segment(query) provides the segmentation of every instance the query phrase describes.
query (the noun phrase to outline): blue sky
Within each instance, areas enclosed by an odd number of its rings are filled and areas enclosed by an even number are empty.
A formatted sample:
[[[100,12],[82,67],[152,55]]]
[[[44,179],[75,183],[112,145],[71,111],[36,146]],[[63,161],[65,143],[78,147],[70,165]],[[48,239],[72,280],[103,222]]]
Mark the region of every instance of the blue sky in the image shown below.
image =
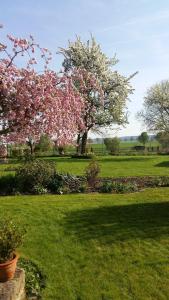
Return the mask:
[[[132,81],[135,91],[128,106],[130,112],[129,119],[130,124],[119,131],[119,135],[137,135],[144,129],[135,116],[137,111],[141,109],[143,98],[148,87],[157,82],[164,79],[168,79],[169,69],[169,0],[163,0],[78,0],[50,0],[46,1],[42,0],[14,0],[1,1],[0,16],[0,21],[4,26],[3,34],[1,31],[1,37],[8,32],[17,36],[25,36],[32,34],[41,45],[48,48],[54,53],[57,51],[59,46],[66,47],[68,40],[74,40],[76,35],[80,35],[84,41],[90,38],[90,32],[94,35],[104,51],[109,56],[113,56],[116,52],[119,62],[116,69],[126,76],[136,71],[140,72]],[[59,70],[62,59],[60,56],[56,56],[54,62],[54,67]],[[107,134],[112,134],[109,130]]]

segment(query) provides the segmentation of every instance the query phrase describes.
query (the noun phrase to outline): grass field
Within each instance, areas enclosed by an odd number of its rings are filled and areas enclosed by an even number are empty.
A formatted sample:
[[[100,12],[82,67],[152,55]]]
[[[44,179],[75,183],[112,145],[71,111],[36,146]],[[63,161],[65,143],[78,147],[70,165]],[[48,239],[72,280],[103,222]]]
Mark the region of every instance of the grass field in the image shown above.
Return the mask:
[[[137,145],[138,147],[138,145],[141,146],[142,144],[140,142],[136,141],[121,141],[120,144],[120,149],[131,147],[133,147]],[[155,140],[151,141],[150,141],[145,145],[148,147],[155,147],[159,146],[159,143]],[[90,144],[93,148],[94,149],[103,149],[101,148],[105,149],[105,147],[104,143],[100,144]]]
[[[168,175],[169,160],[169,156],[136,156],[138,157],[130,156],[122,156],[118,157],[108,156],[98,157],[98,161],[100,165],[101,169],[101,177],[110,177],[133,176],[157,175]],[[59,171],[68,172],[75,174],[81,175],[84,171],[89,162],[88,160],[77,159],[67,158],[55,158],[54,160],[59,170]]]
[[[47,286],[43,294],[43,300],[162,300],[169,300],[169,188],[162,188],[143,191],[135,194],[121,195],[90,194],[86,195],[68,195],[24,196],[0,197],[0,217],[11,213],[16,219],[20,218],[22,223],[26,225],[28,231],[24,245],[21,251],[23,255],[32,259],[42,268],[47,277]]]
[[[101,168],[101,177],[113,177],[130,176],[161,175],[159,176],[165,175],[169,175],[168,169],[169,165],[169,156],[159,156],[155,155],[153,156],[100,156],[97,158]],[[86,167],[89,164],[90,160],[79,159],[75,159],[67,157],[54,157],[52,158],[50,157],[45,159],[51,160],[55,162],[58,170],[62,172],[69,172],[73,174],[79,175],[83,174]],[[13,173],[12,169],[18,165],[14,164],[0,164],[0,172],[1,176],[9,173]]]

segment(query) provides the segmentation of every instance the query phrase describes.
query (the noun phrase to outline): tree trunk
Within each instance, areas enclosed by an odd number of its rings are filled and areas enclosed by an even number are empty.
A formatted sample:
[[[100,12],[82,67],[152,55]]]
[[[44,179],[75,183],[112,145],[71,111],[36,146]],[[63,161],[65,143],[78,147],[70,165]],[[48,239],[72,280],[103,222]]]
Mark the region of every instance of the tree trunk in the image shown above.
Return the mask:
[[[80,141],[81,137],[80,134],[78,134],[77,139],[76,153],[79,154],[80,150]]]
[[[88,131],[85,131],[82,137],[81,148],[81,153],[82,155],[86,153],[86,147],[87,143]]]
[[[31,142],[30,145],[31,155],[33,155],[33,151],[34,153],[33,149],[34,150],[33,148],[33,144]]]
[[[30,148],[31,155],[35,154],[34,153],[34,143],[31,142],[33,141],[28,141],[27,144]]]

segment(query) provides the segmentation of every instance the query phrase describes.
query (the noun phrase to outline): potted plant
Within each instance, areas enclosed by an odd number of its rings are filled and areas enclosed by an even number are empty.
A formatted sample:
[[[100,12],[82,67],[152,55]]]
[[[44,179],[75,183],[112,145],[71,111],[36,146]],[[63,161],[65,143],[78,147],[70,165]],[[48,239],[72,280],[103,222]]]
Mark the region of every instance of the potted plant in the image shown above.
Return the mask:
[[[25,229],[18,224],[14,222],[11,218],[4,218],[4,219],[0,221],[0,282],[4,282],[9,280],[13,278],[15,273],[16,268],[18,259],[18,254],[16,253],[16,249],[22,244],[24,235],[25,233]]]

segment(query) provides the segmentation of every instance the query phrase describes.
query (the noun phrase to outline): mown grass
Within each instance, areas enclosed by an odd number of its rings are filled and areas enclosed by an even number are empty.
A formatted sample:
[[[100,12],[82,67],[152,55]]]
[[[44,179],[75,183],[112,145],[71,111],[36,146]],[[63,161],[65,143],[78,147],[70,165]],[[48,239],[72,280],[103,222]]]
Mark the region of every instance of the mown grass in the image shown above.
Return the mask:
[[[159,156],[106,156],[98,157],[97,159],[100,165],[101,171],[100,175],[103,177],[111,177],[138,176],[155,175],[153,176],[160,175],[168,175],[169,160],[169,156]],[[51,160],[55,161],[59,171],[65,172],[69,172],[74,174],[81,175],[83,174],[85,169],[89,163],[89,160],[76,159],[68,158],[54,158]]]
[[[9,214],[26,225],[28,232],[21,253],[35,261],[47,276],[47,286],[43,293],[43,300],[131,300],[169,300],[169,187],[159,189],[149,189],[139,193],[124,195],[104,195],[106,194],[70,195],[22,196],[0,197],[0,217]]]
[[[100,176],[105,177],[113,177],[136,176],[142,176],[151,175],[155,176],[159,175],[161,176],[165,175],[169,175],[168,169],[169,165],[169,156],[159,156],[155,155],[153,156],[99,156],[97,159],[100,165],[101,171]],[[57,167],[58,171],[63,172],[68,172],[73,174],[80,175],[84,174],[85,169],[91,160],[69,158],[71,157],[48,157],[44,159],[46,159],[55,162]],[[12,162],[9,164],[0,164],[0,176],[10,173],[14,173],[13,168],[17,168],[18,164],[12,164]]]

